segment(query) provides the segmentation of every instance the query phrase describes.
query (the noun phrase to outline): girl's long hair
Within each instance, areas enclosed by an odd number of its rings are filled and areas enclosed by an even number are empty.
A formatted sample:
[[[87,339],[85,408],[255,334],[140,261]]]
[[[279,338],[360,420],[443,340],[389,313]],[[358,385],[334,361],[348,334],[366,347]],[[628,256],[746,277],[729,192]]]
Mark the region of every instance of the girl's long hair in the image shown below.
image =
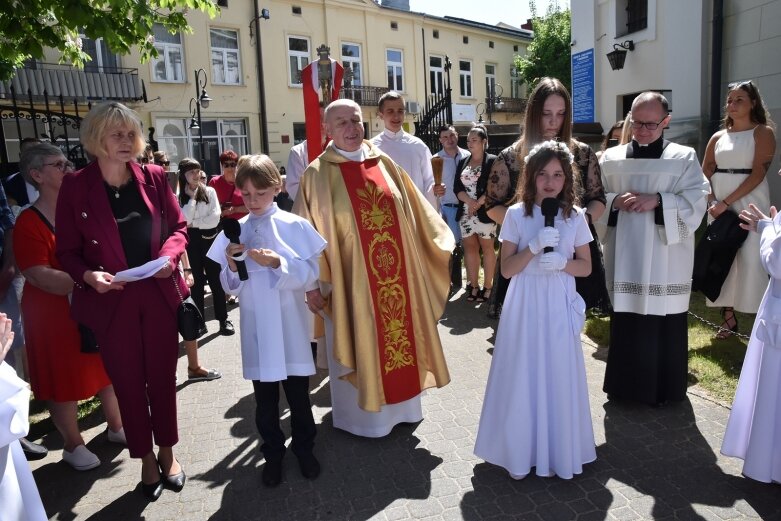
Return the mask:
[[[178,181],[179,185],[179,200],[180,206],[184,206],[190,200],[190,196],[186,194],[185,189],[187,182],[185,174],[192,170],[201,170],[201,166],[199,162],[192,158],[183,158],[178,165],[179,177]],[[194,195],[197,204],[198,202],[209,203],[209,198],[208,193],[203,185],[199,182]]]
[[[751,122],[770,126],[771,127],[776,127],[770,118],[769,113],[760,94],[757,86],[751,80],[728,84],[728,94],[739,89],[747,93],[748,97],[754,104],[750,113],[750,118]],[[724,111],[725,115],[722,124],[722,129],[729,129],[733,126],[734,122],[728,112],[725,104]]]
[[[577,167],[574,163],[572,154],[564,143],[552,141],[546,141],[533,148],[525,159],[520,180],[513,203],[520,202],[524,203],[525,215],[532,216],[536,197],[536,179],[541,170],[553,159],[557,159],[560,163],[565,177],[565,182],[561,192],[557,196],[565,218],[569,216],[575,205],[579,204],[580,182],[577,173]]]
[[[565,114],[563,124],[558,136],[559,140],[570,146],[572,139],[572,106],[570,94],[565,86],[557,78],[543,77],[530,95],[528,101],[524,118],[524,124],[523,133],[520,139],[516,144],[516,151],[519,155],[519,164],[528,154],[530,149],[544,140],[541,122],[545,102],[550,95],[560,95],[565,101]]]

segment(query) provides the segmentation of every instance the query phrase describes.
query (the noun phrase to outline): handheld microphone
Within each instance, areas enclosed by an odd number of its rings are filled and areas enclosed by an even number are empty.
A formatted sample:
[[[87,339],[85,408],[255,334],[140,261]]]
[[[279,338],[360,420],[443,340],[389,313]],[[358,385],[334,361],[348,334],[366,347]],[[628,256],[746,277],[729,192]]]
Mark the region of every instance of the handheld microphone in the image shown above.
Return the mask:
[[[240,238],[241,228],[239,222],[234,219],[227,218],[223,220],[223,232],[232,244],[240,244]],[[245,262],[244,260],[233,260],[236,263],[240,281],[244,281],[248,279],[248,275]]]
[[[541,212],[544,217],[544,227],[554,227],[554,219],[558,212],[559,206],[559,200],[555,198],[550,197],[543,199],[541,206]],[[553,251],[553,247],[545,247],[543,251],[545,254]]]

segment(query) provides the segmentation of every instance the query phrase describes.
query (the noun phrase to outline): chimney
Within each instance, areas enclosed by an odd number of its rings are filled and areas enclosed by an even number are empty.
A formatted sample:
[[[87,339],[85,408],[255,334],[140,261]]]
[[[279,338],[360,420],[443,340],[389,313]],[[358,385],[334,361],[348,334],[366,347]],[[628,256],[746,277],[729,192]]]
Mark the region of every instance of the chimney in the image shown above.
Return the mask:
[[[382,6],[395,8],[401,10],[410,11],[409,0],[382,0],[381,3]]]
[[[521,25],[521,29],[530,30],[528,31],[533,31],[532,20],[530,17],[525,24]]]

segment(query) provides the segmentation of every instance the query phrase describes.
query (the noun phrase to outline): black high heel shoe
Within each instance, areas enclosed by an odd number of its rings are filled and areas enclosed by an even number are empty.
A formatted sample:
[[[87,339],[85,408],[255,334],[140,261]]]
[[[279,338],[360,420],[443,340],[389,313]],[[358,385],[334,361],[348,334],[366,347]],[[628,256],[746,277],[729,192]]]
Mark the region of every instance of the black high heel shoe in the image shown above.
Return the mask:
[[[466,293],[467,295],[466,300],[471,302],[476,300],[480,294],[480,290],[479,286],[475,287],[470,284],[467,284],[466,289]]]
[[[153,502],[157,500],[161,496],[164,486],[162,478],[160,480],[152,484],[148,484],[141,482],[141,490],[145,498]]]
[[[738,322],[733,308],[728,308],[726,307],[721,309],[721,315],[724,321],[715,337],[721,339],[727,339],[735,333],[737,333],[738,327]]]
[[[165,475],[161,469],[162,483],[163,487],[178,493],[182,490],[185,484],[186,480],[186,475],[182,467],[179,473],[172,475]]]

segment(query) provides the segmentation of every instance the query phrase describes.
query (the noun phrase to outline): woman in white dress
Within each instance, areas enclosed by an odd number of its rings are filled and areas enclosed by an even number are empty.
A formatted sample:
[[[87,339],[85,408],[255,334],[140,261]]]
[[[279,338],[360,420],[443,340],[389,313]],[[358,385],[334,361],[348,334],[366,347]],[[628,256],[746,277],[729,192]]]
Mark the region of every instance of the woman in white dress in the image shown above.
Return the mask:
[[[751,81],[730,84],[725,107],[725,115],[721,129],[712,136],[707,146],[702,168],[711,185],[708,214],[710,222],[728,209],[739,213],[753,204],[765,210],[769,205],[769,191],[766,175],[775,153],[775,136],[770,118],[757,88]],[[706,300],[706,306],[722,308],[723,323],[716,338],[728,338],[739,327],[733,310],[756,314],[767,280],[756,254],[760,241],[756,234],[749,234],[734,260],[727,278],[722,286],[720,296],[714,301]]]
[[[743,475],[759,481],[781,483],[781,402],[778,398],[781,392],[781,291],[781,216],[774,207],[770,207],[770,217],[766,216],[753,204],[748,209],[741,212],[740,217],[748,224],[740,224],[743,228],[754,231],[759,238],[759,258],[764,270],[771,278],[759,308],[744,362],[721,449],[722,454],[744,459]]]
[[[575,206],[578,180],[573,174],[573,157],[565,143],[546,140],[532,149],[527,157],[515,204],[508,208],[500,234],[502,274],[511,279],[501,317],[475,447],[475,454],[489,462],[506,468],[514,479],[522,479],[535,467],[538,476],[557,476],[568,479],[582,472],[582,465],[596,459],[596,455],[580,335],[584,323],[585,303],[576,291],[574,276],[587,276],[591,269],[589,244],[592,238],[583,210]],[[541,207],[545,198],[557,198],[559,203],[553,227],[545,227]]]

